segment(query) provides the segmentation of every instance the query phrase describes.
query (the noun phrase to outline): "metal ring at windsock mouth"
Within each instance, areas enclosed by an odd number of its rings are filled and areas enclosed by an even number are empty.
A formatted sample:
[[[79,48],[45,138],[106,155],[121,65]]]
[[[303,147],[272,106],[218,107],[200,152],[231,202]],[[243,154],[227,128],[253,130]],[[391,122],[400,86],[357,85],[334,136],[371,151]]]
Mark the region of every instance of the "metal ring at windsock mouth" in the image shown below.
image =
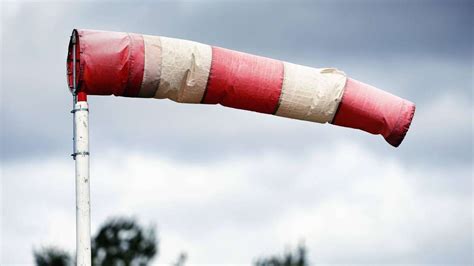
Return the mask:
[[[80,76],[81,71],[80,62],[80,50],[78,30],[74,29],[71,35],[68,48],[67,63],[67,78],[68,86],[71,92],[71,93],[75,94],[78,87],[80,87]],[[75,65],[74,63],[75,60]]]

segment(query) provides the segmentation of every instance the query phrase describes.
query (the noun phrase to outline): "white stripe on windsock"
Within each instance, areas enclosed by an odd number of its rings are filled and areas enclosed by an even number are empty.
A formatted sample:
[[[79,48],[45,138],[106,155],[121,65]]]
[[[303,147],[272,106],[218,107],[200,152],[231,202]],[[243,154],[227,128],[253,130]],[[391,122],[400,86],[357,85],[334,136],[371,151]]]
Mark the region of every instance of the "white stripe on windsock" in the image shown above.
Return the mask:
[[[276,115],[279,116],[316,122],[322,123],[331,122],[334,117],[343,94],[346,78],[344,73],[333,68],[321,68],[317,69],[285,62],[284,63],[284,76],[281,96],[279,106]]]
[[[160,82],[161,70],[161,44],[160,37],[157,36],[143,35],[144,43],[144,68],[143,79],[139,93],[138,97],[145,97],[149,98],[154,96],[158,88]]]
[[[195,42],[170,38],[165,37],[161,37],[161,77],[158,89],[154,97],[159,99],[168,98],[174,101],[185,103],[200,103],[204,94],[208,80],[212,57],[212,51],[211,46]]]

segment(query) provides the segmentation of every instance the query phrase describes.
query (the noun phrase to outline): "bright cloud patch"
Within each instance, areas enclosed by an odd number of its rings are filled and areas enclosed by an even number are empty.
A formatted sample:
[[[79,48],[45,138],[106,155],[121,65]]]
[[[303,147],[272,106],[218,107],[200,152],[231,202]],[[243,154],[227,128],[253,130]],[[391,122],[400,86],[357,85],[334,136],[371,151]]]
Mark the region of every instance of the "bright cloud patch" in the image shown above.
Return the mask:
[[[303,240],[309,249],[311,261],[317,263],[455,263],[470,262],[471,236],[465,233],[471,230],[472,214],[468,211],[472,199],[469,191],[457,193],[442,193],[453,183],[442,183],[446,173],[409,168],[396,160],[383,160],[359,147],[346,143],[333,148],[314,149],[308,156],[294,157],[274,153],[251,157],[237,157],[201,164],[192,164],[165,159],[148,154],[126,154],[119,150],[93,157],[91,167],[93,230],[109,216],[134,214],[144,222],[157,223],[160,239],[160,253],[156,263],[170,263],[182,251],[187,251],[190,264],[230,263],[248,265],[257,257],[281,252],[286,245],[294,245]],[[10,243],[2,243],[3,261],[7,263],[32,263],[31,245],[55,244],[74,250],[74,186],[72,161],[52,158],[6,165],[2,170],[5,197],[9,202],[3,212],[3,233]],[[469,169],[458,168],[449,173],[460,183],[469,184]],[[428,251],[434,249],[438,252],[426,255]]]

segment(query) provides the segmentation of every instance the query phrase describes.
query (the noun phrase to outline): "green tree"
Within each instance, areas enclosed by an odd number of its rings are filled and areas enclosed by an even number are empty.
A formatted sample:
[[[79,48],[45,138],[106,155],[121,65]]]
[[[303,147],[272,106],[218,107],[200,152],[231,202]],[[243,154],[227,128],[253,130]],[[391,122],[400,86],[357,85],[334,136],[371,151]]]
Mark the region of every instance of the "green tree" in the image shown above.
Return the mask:
[[[92,239],[92,261],[94,266],[140,266],[149,265],[151,260],[155,257],[158,251],[158,242],[153,227],[146,228],[139,225],[137,221],[132,218],[127,218],[120,217],[107,220],[100,228],[98,232]],[[307,259],[306,249],[304,245],[299,245],[295,252],[288,251],[281,256],[273,256],[266,258],[260,258],[254,264],[254,266],[310,266]],[[49,247],[38,250],[34,250],[34,258],[37,266],[68,266],[72,265],[74,261],[68,253],[58,248],[53,247]],[[184,266],[187,259],[186,253],[181,253],[178,257],[176,261],[172,266]]]
[[[127,218],[120,217],[107,220],[99,229],[98,233],[92,238],[92,264],[96,266],[136,266],[149,265],[150,261],[154,258],[158,250],[158,245],[154,228],[146,228],[138,224],[138,222],[132,218]],[[37,266],[68,266],[73,264],[72,256],[65,251],[58,248],[48,247],[34,252],[34,258]]]
[[[184,266],[186,262],[187,258],[187,254],[183,252],[178,256],[178,257],[176,262],[171,265],[174,266]]]
[[[35,263],[38,266],[67,266],[71,265],[72,262],[69,254],[66,252],[58,248],[53,247],[49,247],[47,248],[43,248],[39,250],[34,250],[33,252]]]
[[[293,253],[290,251],[286,252],[283,256],[273,256],[266,258],[262,258],[257,260],[254,265],[257,266],[309,266],[307,258],[307,254],[306,249],[304,245],[300,244],[297,249],[295,253]]]
[[[142,228],[134,219],[128,218],[114,218],[109,220],[102,226],[97,234],[93,239],[92,244],[92,249],[93,265],[102,266],[131,265],[148,265],[149,263],[157,253],[157,242],[155,232],[153,228]]]

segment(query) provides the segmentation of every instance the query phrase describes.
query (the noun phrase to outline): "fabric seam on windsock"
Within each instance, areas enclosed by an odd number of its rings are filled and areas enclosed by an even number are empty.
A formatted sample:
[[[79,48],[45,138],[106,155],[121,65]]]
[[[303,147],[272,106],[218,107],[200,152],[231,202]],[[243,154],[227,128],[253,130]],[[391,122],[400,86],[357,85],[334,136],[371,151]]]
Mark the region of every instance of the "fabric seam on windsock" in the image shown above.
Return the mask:
[[[132,78],[133,62],[134,41],[133,40],[130,33],[127,32],[127,36],[130,42],[130,45],[128,51],[128,74],[127,85],[124,89],[124,93],[122,93],[126,96],[130,96],[129,92]]]
[[[128,48],[128,53],[127,57],[128,61],[127,69],[128,71],[127,76],[127,80],[123,89],[122,95],[130,97],[136,97],[139,92],[143,78],[144,68],[144,45],[143,36],[139,34],[127,33],[127,35],[130,44]]]
[[[134,65],[134,47],[135,49],[134,41],[132,38],[130,33],[127,33],[127,36],[130,42],[130,45],[128,51],[128,77],[127,81],[126,86],[124,89],[124,93],[122,93],[126,96],[132,96],[132,95],[130,91],[132,86],[132,72]]]
[[[144,62],[144,72],[139,97],[153,98],[157,91],[158,90],[161,78],[161,73],[162,49],[161,44],[160,37],[157,36],[143,35],[144,45],[144,51],[145,55]]]

